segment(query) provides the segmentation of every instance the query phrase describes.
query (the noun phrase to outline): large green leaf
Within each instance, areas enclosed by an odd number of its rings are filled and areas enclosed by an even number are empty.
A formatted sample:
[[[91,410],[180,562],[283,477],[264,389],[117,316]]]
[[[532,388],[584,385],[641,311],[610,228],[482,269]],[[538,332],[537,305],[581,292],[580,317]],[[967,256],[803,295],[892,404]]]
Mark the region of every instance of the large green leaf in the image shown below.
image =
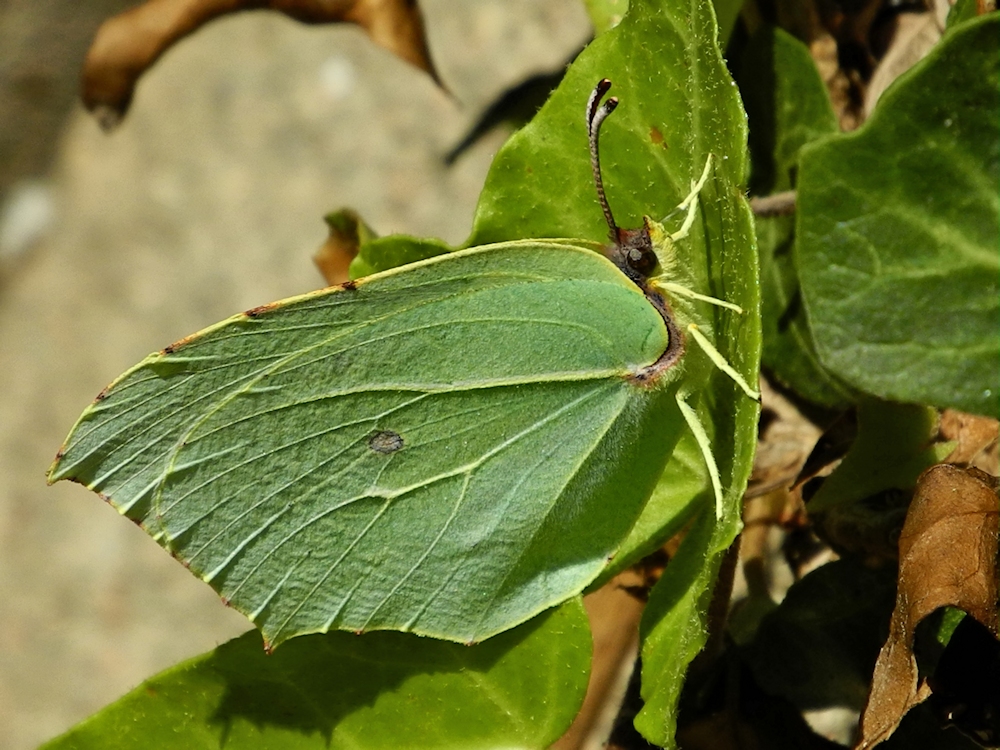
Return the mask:
[[[601,35],[577,58],[563,82],[532,122],[512,136],[493,162],[477,210],[469,246],[524,237],[576,237],[605,242],[609,233],[595,194],[587,150],[587,131],[581,109],[596,81],[604,77],[613,80],[612,92],[622,103],[605,124],[601,137],[602,164],[609,201],[620,226],[639,227],[644,215],[659,219],[673,212],[702,171],[708,154],[716,154],[712,179],[701,195],[702,226],[678,247],[681,262],[702,285],[709,286],[707,265],[723,261],[710,257],[711,251],[731,253],[730,265],[742,259],[753,239],[721,235],[719,211],[730,210],[742,197],[731,193],[746,182],[746,123],[737,92],[718,54],[711,4],[697,0],[681,3],[654,0],[644,3],[633,2],[629,14],[619,26]],[[722,269],[713,268],[712,284],[729,300],[756,292],[756,279],[741,272],[741,284],[722,279]],[[741,321],[746,328],[754,318],[748,314]]]
[[[783,601],[763,618],[753,641],[742,649],[759,685],[769,694],[784,697],[801,710],[842,706],[861,711],[870,688],[872,673],[879,650],[885,640],[887,626],[895,600],[896,568],[887,566],[871,570],[857,558],[849,557],[823,565],[792,585]]]
[[[945,459],[954,449],[955,443],[934,441],[940,423],[937,410],[912,404],[902,404],[865,398],[858,405],[858,434],[846,455],[809,501],[808,510],[813,515],[837,508],[843,509],[887,490],[896,489],[912,492],[922,472]]]
[[[459,641],[478,641],[517,624],[583,590],[618,547],[650,494],[666,460],[660,445],[674,442],[680,425],[668,413],[682,368],[670,369],[654,383],[637,382],[635,376],[659,357],[668,343],[663,320],[638,289],[600,253],[564,245],[524,242],[462,251],[241,314],[152,355],[111,385],[83,415],[52,470],[51,479],[71,478],[100,493],[258,625],[270,645],[311,631],[397,629]]]
[[[819,142],[803,150],[799,184],[797,257],[805,306],[821,362],[848,383],[881,397],[997,416],[1000,412],[1000,212],[1000,132],[998,83],[1000,16],[989,14],[951,30],[931,53],[887,90],[866,126],[854,133]]]
[[[799,152],[802,146],[822,136],[837,132],[838,126],[826,89],[808,49],[804,44],[780,29],[763,25],[748,43],[740,58],[738,80],[750,123],[750,148],[752,165],[750,191],[752,195],[765,196],[795,188]],[[829,406],[839,406],[851,399],[848,392],[818,361],[802,303],[797,270],[793,262],[794,216],[756,217],[756,227],[761,265],[763,338],[763,364],[780,381],[808,399]]]
[[[546,748],[566,730],[577,711],[587,684],[590,655],[590,632],[582,606],[577,600],[488,642],[470,647],[397,633],[374,633],[359,637],[342,632],[299,638],[268,657],[263,651],[259,634],[254,631],[154,677],[63,736],[46,745],[46,750],[191,750],[195,748],[237,748],[241,750],[430,750],[490,748]]]

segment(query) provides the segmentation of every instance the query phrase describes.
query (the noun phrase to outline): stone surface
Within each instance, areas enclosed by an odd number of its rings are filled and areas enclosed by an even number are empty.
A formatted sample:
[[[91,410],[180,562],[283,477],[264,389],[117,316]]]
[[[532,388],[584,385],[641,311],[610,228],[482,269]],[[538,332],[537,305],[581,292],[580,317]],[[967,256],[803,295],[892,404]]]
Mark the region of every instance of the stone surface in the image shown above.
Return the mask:
[[[44,472],[75,418],[105,384],[145,354],[242,309],[322,286],[310,255],[325,238],[324,212],[348,204],[381,233],[399,231],[463,241],[487,167],[504,134],[493,133],[448,170],[440,159],[492,97],[527,74],[557,65],[587,38],[590,27],[576,0],[430,0],[423,3],[433,56],[452,95],[438,91],[428,78],[371,45],[357,29],[303,27],[274,14],[252,13],[215,23],[169,52],[141,83],[132,110],[118,131],[107,137],[81,110],[73,113],[62,130],[51,172],[25,176],[48,181],[55,217],[43,240],[16,257],[0,261],[0,628],[0,747],[23,750],[59,733],[162,668],[208,649],[247,629],[250,624],[96,496],[73,484],[45,487]],[[45,37],[32,23],[43,23],[20,3],[16,21]],[[29,127],[0,112],[0,131]],[[7,55],[5,67],[36,64]],[[69,64],[59,75],[77,77]]]

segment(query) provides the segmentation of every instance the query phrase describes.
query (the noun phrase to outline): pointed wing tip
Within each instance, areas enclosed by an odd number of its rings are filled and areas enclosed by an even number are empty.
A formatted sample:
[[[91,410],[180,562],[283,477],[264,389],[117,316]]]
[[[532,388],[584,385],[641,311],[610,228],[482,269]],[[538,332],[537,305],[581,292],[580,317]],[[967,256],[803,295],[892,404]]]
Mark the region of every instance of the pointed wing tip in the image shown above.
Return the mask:
[[[65,456],[65,452],[62,447],[57,453],[52,463],[47,470],[46,475],[46,484],[50,486],[62,481],[69,481],[79,484],[89,490],[93,491],[102,499],[106,501],[110,501],[107,496],[99,492],[89,485],[85,479],[75,472],[75,465],[66,465],[64,460]]]
[[[58,450],[52,462],[46,472],[46,482],[49,487],[67,477],[59,475],[59,469],[66,450],[65,442]]]

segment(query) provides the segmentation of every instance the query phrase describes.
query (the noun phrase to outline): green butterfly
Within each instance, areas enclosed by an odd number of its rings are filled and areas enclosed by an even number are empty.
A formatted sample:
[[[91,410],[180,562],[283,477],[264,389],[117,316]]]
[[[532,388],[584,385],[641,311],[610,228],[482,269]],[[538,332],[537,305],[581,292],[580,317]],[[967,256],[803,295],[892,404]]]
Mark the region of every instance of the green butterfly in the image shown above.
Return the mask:
[[[701,445],[722,514],[722,487],[706,433],[689,403],[704,388],[714,362],[755,399],[758,395],[710,345],[701,303],[738,307],[688,290],[672,251],[693,226],[698,193],[711,175],[711,157],[680,208],[686,218],[674,234],[648,219],[640,230],[619,230],[604,195],[598,152],[600,125],[618,103],[612,98],[600,104],[611,83],[603,80],[586,106],[594,178],[613,242],[606,252],[582,240],[526,240],[469,248],[242,313],[155,353],[113,382],[81,416],[49,472],[49,480],[72,479],[99,493],[261,628],[269,649],[296,635],[332,630],[395,629],[469,643],[489,638],[582,591],[615,555],[650,495],[679,436],[688,425]],[[701,346],[685,354],[685,338]]]

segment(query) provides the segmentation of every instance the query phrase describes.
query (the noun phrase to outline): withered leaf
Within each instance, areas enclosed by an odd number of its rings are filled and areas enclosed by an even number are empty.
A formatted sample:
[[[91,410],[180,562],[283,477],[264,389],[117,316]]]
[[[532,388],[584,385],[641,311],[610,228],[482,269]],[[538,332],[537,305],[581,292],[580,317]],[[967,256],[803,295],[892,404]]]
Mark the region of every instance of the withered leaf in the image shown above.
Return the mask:
[[[807,457],[808,446],[816,443],[820,430],[788,400],[770,385],[766,378],[761,378],[761,388],[763,408],[759,425],[757,449],[754,460],[754,467],[746,494],[748,498],[762,496],[776,489],[789,487],[802,467]]]
[[[329,229],[329,236],[325,243],[317,250],[313,257],[315,263],[327,284],[331,286],[345,282],[350,278],[349,269],[351,263],[359,252],[361,245],[377,237],[375,233],[361,218],[358,213],[351,209],[343,209],[329,214],[324,217]]]
[[[954,450],[946,458],[949,463],[974,466],[990,474],[997,475],[997,446],[1000,435],[1000,424],[997,419],[947,409],[942,412],[940,426],[940,438],[944,441],[952,441],[955,445]]]
[[[800,470],[793,484],[796,487],[828,470],[845,456],[858,436],[858,419],[856,410],[849,410],[836,418],[816,441]]]
[[[865,94],[864,105],[864,117],[869,117],[882,94],[894,80],[925,56],[941,37],[942,32],[932,12],[923,13],[901,13],[897,18],[891,44],[874,71]]]
[[[918,668],[913,649],[914,633],[919,622],[941,607],[952,606],[964,611],[996,635],[1000,632],[997,603],[998,595],[997,551],[999,517],[997,479],[975,468],[964,469],[950,464],[939,464],[921,474],[899,541],[900,564],[896,604],[891,620],[889,637],[881,651],[875,667],[869,699],[862,718],[858,750],[870,748],[885,740],[893,733],[908,710],[928,697],[930,691],[926,683],[918,683]]]
[[[85,60],[82,81],[83,104],[96,115],[103,128],[112,129],[119,123],[129,107],[138,80],[170,47],[205,24],[221,16],[247,10],[266,9],[275,10],[303,23],[314,24],[341,22],[360,25],[374,42],[431,75],[436,82],[440,82],[429,55],[421,14],[415,0],[148,0],[143,4],[108,19],[99,28]]]

